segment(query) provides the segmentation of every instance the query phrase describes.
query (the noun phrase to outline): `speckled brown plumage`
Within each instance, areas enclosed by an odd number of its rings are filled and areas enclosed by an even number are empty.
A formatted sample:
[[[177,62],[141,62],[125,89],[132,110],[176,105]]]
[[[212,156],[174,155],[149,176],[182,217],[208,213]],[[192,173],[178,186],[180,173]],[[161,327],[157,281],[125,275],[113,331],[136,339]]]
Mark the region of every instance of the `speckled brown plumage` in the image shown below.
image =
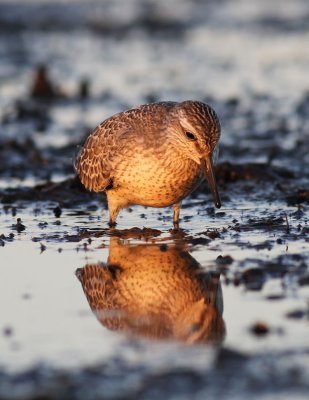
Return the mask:
[[[181,103],[171,102],[163,102],[146,105],[114,115],[100,124],[88,138],[76,162],[76,169],[81,181],[88,190],[98,192],[106,192],[110,216],[110,224],[114,226],[120,209],[135,204],[156,207],[174,206],[174,224],[178,225],[180,205],[181,200],[196,188],[206,175],[217,207],[220,207],[220,201],[216,186],[212,165],[217,152],[217,145],[220,135],[220,125],[214,110],[209,106],[203,103],[195,101],[186,101]]]
[[[225,330],[222,314],[223,305],[219,277],[208,273],[202,273],[199,264],[183,248],[170,245],[168,248],[157,245],[134,245],[122,244],[116,239],[112,239],[109,258],[107,265],[89,264],[77,271],[77,275],[81,282],[86,296],[90,306],[102,324],[112,330],[122,330],[135,335],[141,335],[153,338],[171,338],[189,343],[213,341],[222,340]]]

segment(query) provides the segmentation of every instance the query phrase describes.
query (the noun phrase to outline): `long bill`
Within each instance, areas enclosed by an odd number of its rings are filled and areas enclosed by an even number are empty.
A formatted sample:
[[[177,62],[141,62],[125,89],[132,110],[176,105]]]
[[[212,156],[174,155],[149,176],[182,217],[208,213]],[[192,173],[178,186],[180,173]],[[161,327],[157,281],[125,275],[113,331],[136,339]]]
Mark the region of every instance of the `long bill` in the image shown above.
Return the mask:
[[[221,203],[218,191],[215,177],[212,163],[211,158],[211,156],[205,156],[201,161],[202,168],[209,185],[212,196],[216,207],[219,208],[221,207]]]

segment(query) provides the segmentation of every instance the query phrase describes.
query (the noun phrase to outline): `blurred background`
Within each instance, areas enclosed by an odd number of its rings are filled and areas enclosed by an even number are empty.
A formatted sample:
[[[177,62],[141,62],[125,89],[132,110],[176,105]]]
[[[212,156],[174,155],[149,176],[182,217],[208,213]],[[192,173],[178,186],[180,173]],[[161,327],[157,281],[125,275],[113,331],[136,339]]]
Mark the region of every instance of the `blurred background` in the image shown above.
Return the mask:
[[[247,1],[243,0],[133,0],[127,1],[113,0],[0,0],[0,146],[0,178],[22,179],[24,184],[32,177],[59,179],[73,172],[72,164],[77,147],[97,124],[112,114],[142,103],[164,100],[198,99],[210,103],[219,114],[223,127],[222,142],[224,159],[240,161],[252,160],[285,163],[284,153],[294,151],[295,158],[304,160],[305,154],[295,154],[303,149],[304,135],[308,133],[308,114],[309,68],[309,3],[305,0],[282,1],[278,0]],[[47,169],[57,155],[58,163]]]

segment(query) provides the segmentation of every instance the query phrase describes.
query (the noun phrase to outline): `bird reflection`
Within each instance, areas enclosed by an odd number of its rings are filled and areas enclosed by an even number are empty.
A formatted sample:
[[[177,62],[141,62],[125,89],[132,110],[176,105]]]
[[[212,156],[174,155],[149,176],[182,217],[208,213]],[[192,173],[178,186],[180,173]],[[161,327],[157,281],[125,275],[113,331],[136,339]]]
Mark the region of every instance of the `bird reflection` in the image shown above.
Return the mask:
[[[130,334],[156,339],[172,339],[190,344],[210,342],[221,342],[225,334],[225,325],[222,317],[223,303],[219,273],[203,272],[198,262],[185,250],[184,246],[173,244],[148,244],[130,245],[115,237],[111,239],[107,264],[88,264],[76,272],[91,308],[100,322],[109,329],[123,331]]]

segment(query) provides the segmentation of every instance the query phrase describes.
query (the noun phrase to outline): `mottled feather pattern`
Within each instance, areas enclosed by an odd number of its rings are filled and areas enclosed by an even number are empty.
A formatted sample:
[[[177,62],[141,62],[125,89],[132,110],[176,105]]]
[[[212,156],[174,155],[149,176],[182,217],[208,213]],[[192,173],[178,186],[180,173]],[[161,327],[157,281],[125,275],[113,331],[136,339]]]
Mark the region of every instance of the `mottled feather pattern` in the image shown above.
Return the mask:
[[[104,191],[107,186],[109,185],[112,173],[113,163],[113,157],[116,155],[117,147],[116,133],[121,134],[128,131],[130,127],[124,123],[115,125],[111,121],[107,120],[106,122],[98,126],[88,138],[80,155],[76,163],[76,169],[81,181],[88,190],[97,192]]]
[[[185,101],[178,106],[179,108],[181,105],[181,112],[183,113],[187,112],[190,113],[190,120],[195,126],[198,130],[202,131],[206,129],[210,133],[205,137],[206,143],[210,144],[213,149],[220,138],[220,133],[221,129],[219,120],[215,111],[209,106],[205,107],[205,104],[197,101],[193,102],[189,101]]]
[[[154,207],[163,207],[174,205],[174,215],[173,222],[177,225],[179,217],[175,210],[180,208],[180,202],[197,187],[206,176],[212,189],[212,193],[217,207],[221,205],[217,191],[211,163],[211,157],[220,136],[220,125],[216,114],[208,105],[195,101],[186,101],[181,103],[171,102],[163,102],[144,105],[115,115],[102,122],[88,138],[76,163],[76,169],[81,181],[88,190],[99,192],[105,191],[107,195],[109,214],[109,224],[114,225],[121,208],[136,204]],[[205,160],[210,159],[205,169]],[[189,140],[191,135],[194,140]]]
[[[75,168],[80,177],[82,183],[88,190],[98,192],[104,191],[109,184],[118,159],[123,155],[130,156],[130,146],[127,145],[133,140],[135,145],[139,138],[141,146],[155,146],[158,138],[154,135],[148,136],[143,135],[144,129],[155,129],[162,118],[163,108],[166,112],[166,107],[172,108],[175,103],[164,103],[156,103],[156,105],[146,105],[114,115],[101,123],[91,134],[86,141],[82,150],[76,162]],[[153,118],[141,126],[141,122],[144,114],[146,115],[152,113]],[[133,145],[132,150],[138,151],[137,147]],[[133,137],[129,138],[131,132]],[[158,104],[162,104],[161,108]]]

